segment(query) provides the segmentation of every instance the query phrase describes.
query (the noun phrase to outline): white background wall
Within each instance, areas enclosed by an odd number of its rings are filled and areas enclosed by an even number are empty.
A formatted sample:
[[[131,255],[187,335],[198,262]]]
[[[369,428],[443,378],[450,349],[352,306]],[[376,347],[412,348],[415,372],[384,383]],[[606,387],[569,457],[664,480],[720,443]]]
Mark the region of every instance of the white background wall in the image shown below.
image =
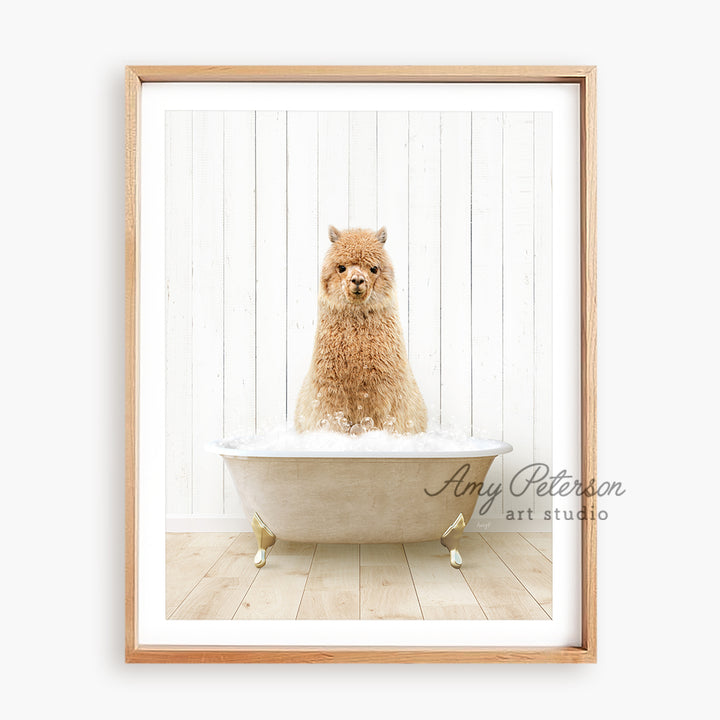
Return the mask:
[[[514,445],[512,454],[494,461],[486,485],[505,489],[481,522],[492,530],[517,529],[517,524],[501,522],[508,510],[535,510],[538,520],[523,529],[550,530],[542,512],[551,507],[550,497],[513,497],[507,488],[514,474],[535,461],[552,466],[552,113],[543,112],[254,111],[235,112],[172,110],[165,115],[166,502],[169,531],[207,529],[249,529],[231,479],[218,458],[203,449],[209,440],[291,427],[298,393],[310,364],[317,317],[318,269],[329,246],[328,226],[388,228],[388,251],[394,265],[400,317],[411,366],[428,408],[429,425],[466,436],[502,439]]]
[[[715,705],[716,611],[715,581],[718,497],[714,451],[717,435],[717,209],[719,143],[710,79],[715,68],[715,28],[708,3],[691,0],[678,8],[646,2],[579,5],[573,1],[437,4],[372,2],[350,8],[338,2],[241,5],[234,3],[128,3],[62,2],[4,7],[2,207],[2,350],[0,358],[3,589],[4,705],[18,717],[193,718],[256,713],[269,707],[283,715],[338,717],[338,703],[352,716],[377,716],[401,703],[419,717],[441,717],[453,706],[473,716],[516,718],[577,718],[702,716]],[[525,666],[197,667],[123,665],[123,649],[123,64],[124,63],[597,63],[600,67],[599,438],[601,478],[625,483],[626,497],[603,504],[610,513],[599,535],[599,665],[588,667]]]

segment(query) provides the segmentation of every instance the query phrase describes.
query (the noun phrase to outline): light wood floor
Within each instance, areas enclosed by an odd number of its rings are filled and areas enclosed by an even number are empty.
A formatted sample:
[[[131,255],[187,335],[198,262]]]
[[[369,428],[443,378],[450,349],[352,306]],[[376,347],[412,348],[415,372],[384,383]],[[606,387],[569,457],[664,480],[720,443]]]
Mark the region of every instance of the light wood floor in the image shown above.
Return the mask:
[[[438,542],[375,545],[305,544],[280,540],[270,549],[266,566],[259,570],[252,563],[257,544],[252,533],[167,533],[166,610],[170,619],[492,619],[550,619],[552,610],[552,533],[465,533],[460,545],[464,565],[459,571],[450,567],[448,551]]]

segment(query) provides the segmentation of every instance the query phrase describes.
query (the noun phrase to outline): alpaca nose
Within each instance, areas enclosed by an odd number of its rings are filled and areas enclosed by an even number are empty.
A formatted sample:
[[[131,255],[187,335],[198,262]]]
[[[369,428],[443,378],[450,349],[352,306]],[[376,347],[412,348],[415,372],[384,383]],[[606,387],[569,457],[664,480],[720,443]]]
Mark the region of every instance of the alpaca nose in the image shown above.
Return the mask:
[[[351,282],[358,286],[359,286],[365,282],[364,278],[361,276],[355,276],[351,278]]]

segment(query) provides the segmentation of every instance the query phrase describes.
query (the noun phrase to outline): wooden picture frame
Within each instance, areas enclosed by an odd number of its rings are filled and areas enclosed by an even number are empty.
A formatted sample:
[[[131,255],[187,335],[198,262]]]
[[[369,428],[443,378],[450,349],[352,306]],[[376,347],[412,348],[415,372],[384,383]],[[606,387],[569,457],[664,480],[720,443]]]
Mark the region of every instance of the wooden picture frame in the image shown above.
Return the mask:
[[[471,663],[515,662],[520,663],[591,663],[596,661],[596,497],[582,497],[585,514],[581,522],[582,642],[577,646],[543,647],[472,647],[468,646],[382,647],[326,647],[304,646],[265,647],[144,645],[138,643],[138,413],[139,221],[140,113],[142,88],[145,83],[284,82],[301,83],[563,83],[578,85],[580,102],[580,189],[580,408],[581,480],[585,489],[596,476],[596,67],[589,66],[159,66],[131,66],[126,68],[126,322],[126,487],[125,492],[126,572],[126,661],[145,663],[197,663],[204,662],[263,663]]]

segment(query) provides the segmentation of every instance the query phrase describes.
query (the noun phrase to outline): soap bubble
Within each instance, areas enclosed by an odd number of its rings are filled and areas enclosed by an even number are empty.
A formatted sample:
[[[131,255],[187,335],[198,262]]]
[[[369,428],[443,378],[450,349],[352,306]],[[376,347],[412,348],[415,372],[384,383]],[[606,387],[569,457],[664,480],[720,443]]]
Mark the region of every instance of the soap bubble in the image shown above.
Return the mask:
[[[352,426],[341,412],[341,421],[330,414],[320,420],[316,430],[302,433],[287,429],[284,424],[275,428],[261,431],[255,435],[244,435],[223,441],[220,446],[235,450],[245,448],[270,454],[280,452],[291,454],[295,452],[366,452],[376,454],[402,452],[460,452],[464,450],[476,450],[488,447],[488,441],[446,429],[432,428],[428,432],[403,434],[395,432],[396,418],[388,417],[380,426],[370,422],[372,418],[366,417],[358,424]]]
[[[394,432],[396,422],[396,418],[393,416],[389,416],[384,420],[382,425],[382,429],[388,432]]]

